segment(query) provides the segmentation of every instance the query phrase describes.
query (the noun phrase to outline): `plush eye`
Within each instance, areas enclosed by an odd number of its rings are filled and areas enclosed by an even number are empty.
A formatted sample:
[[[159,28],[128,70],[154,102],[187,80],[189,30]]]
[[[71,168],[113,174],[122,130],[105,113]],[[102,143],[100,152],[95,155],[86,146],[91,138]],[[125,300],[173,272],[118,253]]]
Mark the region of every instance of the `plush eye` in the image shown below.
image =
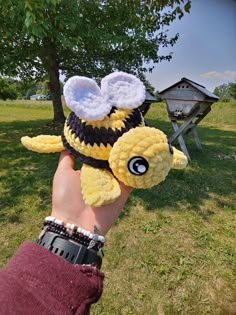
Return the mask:
[[[174,151],[172,146],[169,142],[169,150],[172,155],[174,154]]]
[[[132,174],[140,176],[144,174],[148,171],[149,165],[146,159],[142,157],[138,156],[131,158],[128,162],[128,169]]]

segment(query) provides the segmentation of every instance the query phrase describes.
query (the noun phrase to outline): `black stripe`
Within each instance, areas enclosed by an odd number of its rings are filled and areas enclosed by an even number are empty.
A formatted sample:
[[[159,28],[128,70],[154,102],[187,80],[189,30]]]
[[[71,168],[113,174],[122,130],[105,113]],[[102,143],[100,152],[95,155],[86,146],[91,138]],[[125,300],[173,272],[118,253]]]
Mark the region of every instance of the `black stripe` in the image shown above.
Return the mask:
[[[102,144],[106,147],[109,143],[112,146],[117,141],[120,136],[129,130],[140,125],[142,122],[142,117],[141,112],[137,109],[133,109],[130,115],[123,121],[125,126],[125,127],[120,129],[116,129],[101,127],[94,127],[85,123],[81,121],[81,119],[76,116],[74,112],[71,112],[67,119],[67,126],[71,129],[75,136],[79,138],[80,142],[84,142],[86,145],[88,144],[92,145],[97,144],[98,146]],[[116,109],[112,109],[113,113]]]
[[[95,159],[91,157],[83,155],[77,151],[72,147],[70,145],[67,141],[65,137],[64,132],[62,132],[62,141],[65,149],[77,160],[83,163],[85,163],[94,167],[100,168],[104,168],[109,169],[109,165],[108,161]]]

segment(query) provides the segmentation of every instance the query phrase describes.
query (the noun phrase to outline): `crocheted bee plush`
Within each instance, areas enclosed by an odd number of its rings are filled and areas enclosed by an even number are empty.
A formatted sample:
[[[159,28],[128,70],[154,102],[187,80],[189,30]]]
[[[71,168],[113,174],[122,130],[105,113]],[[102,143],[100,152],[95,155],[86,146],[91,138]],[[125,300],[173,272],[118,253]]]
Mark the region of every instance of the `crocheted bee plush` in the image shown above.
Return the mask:
[[[67,105],[72,111],[67,118],[61,136],[42,135],[34,137],[22,137],[22,144],[30,150],[42,153],[59,152],[66,149],[75,159],[80,160],[83,164],[81,170],[81,184],[83,197],[86,204],[96,207],[115,201],[120,196],[120,186],[118,180],[133,188],[148,188],[164,181],[171,168],[182,169],[187,165],[187,158],[182,152],[169,145],[166,135],[158,129],[145,126],[144,120],[138,107],[144,102],[146,93],[143,83],[135,76],[122,72],[114,72],[101,80],[101,89],[91,78],[75,76],[69,79],[64,86],[64,94]]]

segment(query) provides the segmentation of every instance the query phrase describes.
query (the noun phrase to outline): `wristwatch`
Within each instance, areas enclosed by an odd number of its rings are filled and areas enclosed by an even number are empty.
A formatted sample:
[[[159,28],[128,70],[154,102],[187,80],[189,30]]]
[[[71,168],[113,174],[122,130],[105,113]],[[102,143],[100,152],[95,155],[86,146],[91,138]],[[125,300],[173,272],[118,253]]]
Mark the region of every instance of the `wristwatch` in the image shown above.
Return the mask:
[[[94,251],[81,244],[72,242],[55,233],[51,232],[46,232],[39,236],[37,243],[50,251],[58,256],[63,258],[72,264],[91,265],[95,266],[100,270],[102,263],[102,257],[100,256]]]

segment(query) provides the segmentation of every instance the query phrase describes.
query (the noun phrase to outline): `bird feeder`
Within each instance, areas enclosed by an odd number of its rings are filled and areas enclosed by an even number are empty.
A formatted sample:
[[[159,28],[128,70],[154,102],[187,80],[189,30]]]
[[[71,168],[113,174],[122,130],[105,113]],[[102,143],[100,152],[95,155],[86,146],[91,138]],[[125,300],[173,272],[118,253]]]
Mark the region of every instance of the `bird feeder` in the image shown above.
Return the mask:
[[[205,116],[209,113],[211,109],[211,105],[219,99],[218,97],[209,91],[203,86],[184,77],[181,80],[160,92],[160,96],[166,103],[168,115],[174,130],[174,132],[169,138],[169,142],[172,143],[177,138],[183,152],[187,155],[187,156],[190,161],[190,156],[187,149],[183,136],[187,133],[191,131],[193,134],[196,145],[199,149],[202,149],[200,141],[197,132],[196,127]]]

